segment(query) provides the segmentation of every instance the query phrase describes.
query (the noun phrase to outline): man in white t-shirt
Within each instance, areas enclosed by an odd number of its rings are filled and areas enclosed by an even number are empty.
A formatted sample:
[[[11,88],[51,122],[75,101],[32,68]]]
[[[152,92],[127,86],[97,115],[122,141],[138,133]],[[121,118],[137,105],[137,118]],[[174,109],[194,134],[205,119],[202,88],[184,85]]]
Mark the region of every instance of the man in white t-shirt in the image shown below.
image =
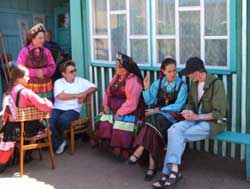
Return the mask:
[[[60,67],[60,71],[63,77],[55,81],[54,86],[54,97],[55,99],[50,121],[52,132],[52,138],[53,146],[56,151],[58,155],[63,153],[67,144],[63,138],[64,130],[68,128],[71,122],[79,118],[82,105],[86,100],[88,96],[92,94],[97,91],[96,85],[87,80],[80,77],[76,76],[76,70],[75,63],[71,60],[64,62]]]

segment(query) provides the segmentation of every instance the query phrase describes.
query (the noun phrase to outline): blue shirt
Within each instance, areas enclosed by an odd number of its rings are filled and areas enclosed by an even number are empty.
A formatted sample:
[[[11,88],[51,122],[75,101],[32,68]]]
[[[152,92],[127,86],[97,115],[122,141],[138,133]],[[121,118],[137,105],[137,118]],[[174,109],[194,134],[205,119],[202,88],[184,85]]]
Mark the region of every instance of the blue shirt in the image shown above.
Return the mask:
[[[175,103],[164,106],[159,110],[163,111],[165,110],[172,111],[178,113],[182,110],[186,102],[188,94],[187,89],[187,85],[183,82],[176,99]],[[148,105],[152,105],[156,103],[158,99],[157,98],[158,88],[159,90],[160,79],[154,81],[150,87],[150,88],[144,91],[143,90],[143,95],[145,103]],[[169,83],[165,77],[162,79],[161,88],[166,90],[166,92],[170,92],[173,90],[174,86],[177,91],[182,80],[177,76],[174,82]]]

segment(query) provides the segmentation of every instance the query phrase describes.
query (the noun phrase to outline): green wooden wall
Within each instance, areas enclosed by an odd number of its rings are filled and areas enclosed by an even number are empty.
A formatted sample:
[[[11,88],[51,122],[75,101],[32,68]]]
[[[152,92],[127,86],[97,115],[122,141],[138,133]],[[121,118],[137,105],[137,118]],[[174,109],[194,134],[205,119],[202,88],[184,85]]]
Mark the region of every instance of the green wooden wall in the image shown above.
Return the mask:
[[[230,44],[235,45],[237,46],[231,49],[237,49],[230,57],[235,57],[236,65],[236,72],[224,75],[222,74],[218,74],[220,78],[222,78],[225,84],[228,96],[229,104],[230,105],[228,130],[240,132],[250,132],[250,79],[250,53],[249,49],[250,39],[250,26],[249,22],[250,14],[250,2],[246,0],[234,1],[234,7],[236,14],[236,18],[231,18],[237,21],[231,30],[235,32],[236,37],[235,42]],[[94,110],[95,116],[101,109],[101,104],[105,89],[114,72],[112,66],[92,65],[90,57],[90,48],[89,29],[91,26],[89,22],[89,18],[88,1],[83,1],[77,0],[77,5],[83,7],[79,10],[82,17],[81,19],[74,17],[70,19],[75,19],[81,27],[83,40],[81,48],[77,49],[77,52],[82,55],[75,54],[73,49],[73,59],[77,60],[80,56],[84,65],[81,74],[85,76],[98,85],[98,94],[95,95],[94,100]],[[241,159],[245,158],[244,157],[245,150],[243,145],[237,145],[229,143],[206,140],[204,141],[189,144],[189,146],[195,149],[202,150],[225,156]],[[157,78],[157,71],[150,71],[152,78]],[[72,31],[73,34],[79,30],[79,26],[75,31]],[[244,47],[244,41],[246,41],[246,47]],[[246,18],[244,15],[244,10],[246,13]],[[148,68],[144,68],[145,73]],[[242,30],[246,27],[245,31]]]

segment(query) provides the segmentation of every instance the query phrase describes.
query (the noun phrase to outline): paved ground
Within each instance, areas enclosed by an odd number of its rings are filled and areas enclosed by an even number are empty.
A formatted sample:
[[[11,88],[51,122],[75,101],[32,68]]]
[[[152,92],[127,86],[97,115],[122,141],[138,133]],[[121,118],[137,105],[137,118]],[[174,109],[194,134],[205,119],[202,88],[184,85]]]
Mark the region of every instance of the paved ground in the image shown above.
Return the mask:
[[[144,168],[137,165],[131,167],[123,161],[117,159],[110,154],[97,149],[93,149],[86,143],[78,142],[75,155],[73,156],[66,152],[60,156],[56,156],[56,170],[51,170],[48,156],[46,151],[44,151],[44,158],[42,161],[34,160],[30,163],[24,166],[24,175],[22,178],[18,177],[18,165],[10,167],[2,174],[0,174],[0,188],[3,189],[11,188],[26,189],[148,189],[152,188],[151,183],[143,181],[144,173]],[[170,188],[181,189],[250,189],[250,183],[245,181],[245,175],[244,162],[216,156],[207,153],[191,151],[185,153],[184,159],[183,172],[184,177],[182,181],[175,186]]]

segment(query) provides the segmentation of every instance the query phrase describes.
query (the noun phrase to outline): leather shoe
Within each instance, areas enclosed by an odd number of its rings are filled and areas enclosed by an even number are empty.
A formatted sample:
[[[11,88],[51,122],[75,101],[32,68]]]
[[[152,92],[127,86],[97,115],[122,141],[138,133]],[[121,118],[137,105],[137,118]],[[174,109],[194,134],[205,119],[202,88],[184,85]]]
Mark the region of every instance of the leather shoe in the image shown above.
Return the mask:
[[[138,159],[139,159],[136,155],[132,154],[128,160],[129,161],[127,161],[129,165],[135,165],[136,164]],[[131,158],[132,157],[136,160],[132,160]]]

